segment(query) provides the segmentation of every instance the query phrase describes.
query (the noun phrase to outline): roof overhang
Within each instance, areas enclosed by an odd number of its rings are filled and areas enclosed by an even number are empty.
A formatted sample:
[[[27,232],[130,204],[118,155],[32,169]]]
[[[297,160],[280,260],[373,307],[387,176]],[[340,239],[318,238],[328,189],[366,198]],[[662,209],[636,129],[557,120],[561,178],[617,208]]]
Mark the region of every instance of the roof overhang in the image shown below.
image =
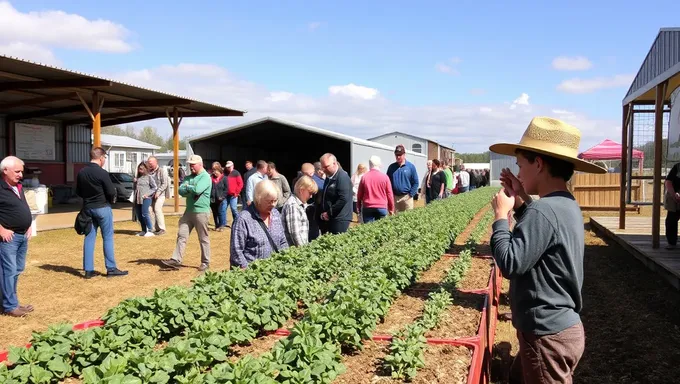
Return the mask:
[[[220,106],[199,101],[189,98],[156,91],[124,83],[6,56],[0,54],[0,115],[5,115],[8,121],[16,121],[41,118],[61,121],[66,125],[89,124],[93,121],[83,103],[92,107],[95,91],[101,101],[100,113],[102,126],[118,125],[159,118],[164,118],[176,108],[180,117],[210,117],[243,116],[245,111]]]

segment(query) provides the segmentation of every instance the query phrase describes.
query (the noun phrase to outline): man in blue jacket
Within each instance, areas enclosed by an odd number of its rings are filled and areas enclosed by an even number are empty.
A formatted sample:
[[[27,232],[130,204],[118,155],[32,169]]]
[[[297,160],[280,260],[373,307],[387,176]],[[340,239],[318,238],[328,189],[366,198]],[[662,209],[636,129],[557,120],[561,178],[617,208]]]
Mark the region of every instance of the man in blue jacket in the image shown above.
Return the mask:
[[[346,232],[352,219],[353,196],[351,179],[347,173],[339,165],[336,158],[333,154],[327,153],[320,158],[321,167],[327,176],[325,180],[323,189],[321,191],[320,221],[319,226],[322,234],[329,233],[336,234]]]
[[[413,209],[413,197],[417,194],[419,184],[417,172],[415,166],[410,162],[406,160],[405,149],[403,145],[398,145],[394,150],[396,161],[389,166],[386,173],[391,182],[394,196],[395,206],[395,212],[401,212]]]

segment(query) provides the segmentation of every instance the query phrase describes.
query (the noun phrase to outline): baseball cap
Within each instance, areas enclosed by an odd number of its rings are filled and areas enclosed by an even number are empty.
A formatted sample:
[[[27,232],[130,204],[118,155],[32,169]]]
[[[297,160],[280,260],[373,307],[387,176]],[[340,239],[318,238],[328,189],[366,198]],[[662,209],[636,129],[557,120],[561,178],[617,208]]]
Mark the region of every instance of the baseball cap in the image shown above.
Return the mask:
[[[203,162],[202,157],[198,155],[192,155],[188,158],[187,163],[190,164],[202,164]]]
[[[403,145],[397,145],[394,152],[396,156],[397,155],[401,155],[405,154],[405,149]]]
[[[235,164],[231,161],[227,161],[225,165],[225,167],[233,167],[234,165]]]

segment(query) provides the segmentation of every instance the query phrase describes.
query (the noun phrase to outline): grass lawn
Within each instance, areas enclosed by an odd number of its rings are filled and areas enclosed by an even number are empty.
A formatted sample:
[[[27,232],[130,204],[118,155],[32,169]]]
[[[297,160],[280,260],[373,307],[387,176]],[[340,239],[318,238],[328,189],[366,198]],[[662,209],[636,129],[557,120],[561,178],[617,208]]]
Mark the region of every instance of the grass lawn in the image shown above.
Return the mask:
[[[140,229],[138,223],[128,222],[114,223],[115,253],[118,268],[130,271],[129,276],[112,278],[97,276],[89,280],[82,279],[82,251],[83,237],[76,234],[73,229],[58,230],[42,232],[30,241],[25,271],[19,278],[18,293],[20,304],[33,304],[36,310],[26,318],[14,318],[0,315],[0,351],[11,345],[22,345],[29,341],[32,331],[46,329],[48,325],[60,322],[76,323],[99,318],[108,309],[126,298],[143,295],[151,295],[155,289],[176,285],[188,285],[192,279],[201,273],[196,270],[200,263],[200,249],[197,236],[194,231],[188,241],[184,263],[185,267],[178,271],[160,271],[160,260],[171,256],[175,246],[179,217],[166,217],[167,233],[163,236],[148,238],[134,236]],[[231,232],[228,228],[225,232],[210,232],[211,244],[211,270],[223,270],[229,268],[229,240]],[[105,274],[101,237],[98,236],[95,253],[95,267],[98,272]]]

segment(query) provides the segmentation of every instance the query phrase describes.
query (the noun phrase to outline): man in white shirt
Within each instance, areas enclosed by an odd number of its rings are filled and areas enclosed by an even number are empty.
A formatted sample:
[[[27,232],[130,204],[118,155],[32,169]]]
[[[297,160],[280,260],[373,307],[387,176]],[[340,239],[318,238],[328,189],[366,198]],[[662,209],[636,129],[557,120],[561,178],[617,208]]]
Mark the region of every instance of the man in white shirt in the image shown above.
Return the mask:
[[[470,177],[469,173],[465,170],[465,166],[461,164],[461,169],[459,173],[459,174],[461,181],[461,185],[459,189],[459,193],[463,193],[468,191],[469,189],[470,181]]]

